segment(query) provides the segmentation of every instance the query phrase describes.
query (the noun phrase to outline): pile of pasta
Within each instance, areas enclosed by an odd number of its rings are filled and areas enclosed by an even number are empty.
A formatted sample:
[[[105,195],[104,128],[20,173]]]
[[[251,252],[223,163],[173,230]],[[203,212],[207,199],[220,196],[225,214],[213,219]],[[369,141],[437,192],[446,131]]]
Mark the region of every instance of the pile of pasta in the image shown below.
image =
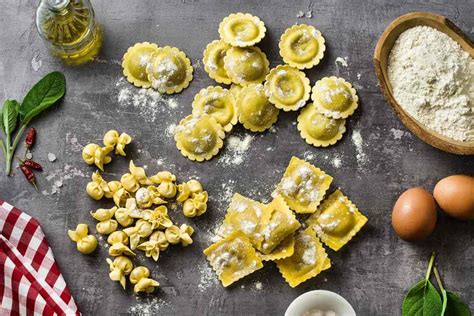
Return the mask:
[[[133,84],[137,87],[146,88],[152,88],[163,94],[171,94],[178,93],[189,86],[190,81],[193,79],[193,68],[189,59],[179,48],[167,46],[159,48],[157,44],[146,42],[142,42],[131,46],[124,55],[122,63],[123,73],[129,82]]]
[[[264,52],[256,46],[265,36],[266,28],[264,24],[258,17],[249,14],[237,13],[228,16],[219,24],[220,39],[209,43],[204,51],[203,62],[207,74],[218,83],[232,86],[228,89],[218,86],[210,86],[199,91],[192,104],[192,114],[181,120],[175,132],[175,139],[177,147],[185,157],[197,161],[209,160],[218,153],[223,144],[224,137],[238,121],[247,129],[253,132],[262,132],[268,129],[277,121],[280,110],[291,111],[302,109],[298,118],[298,128],[302,138],[311,145],[324,147],[335,144],[342,136],[345,131],[345,118],[352,114],[358,106],[358,97],[352,86],[342,78],[326,77],[318,81],[312,89],[308,78],[302,70],[311,68],[319,64],[324,55],[325,41],[321,33],[312,26],[304,24],[295,25],[287,29],[281,37],[279,43],[280,53],[285,64],[277,66],[270,70],[270,64]],[[311,96],[313,102],[306,105]]]
[[[176,176],[168,171],[161,171],[148,178],[143,167],[137,167],[131,159],[129,166],[129,172],[124,174],[120,180],[108,181],[104,180],[98,170],[93,173],[91,182],[87,183],[86,192],[92,199],[99,200],[103,198],[111,199],[115,205],[110,208],[100,208],[90,214],[97,221],[96,228],[97,233],[107,236],[108,254],[115,259],[106,258],[110,271],[109,276],[111,280],[119,282],[125,290],[127,276],[133,285],[135,293],[143,292],[150,293],[160,284],[151,278],[149,269],[143,266],[134,267],[131,258],[135,257],[137,250],[143,251],[146,256],[158,260],[161,252],[165,251],[170,245],[180,244],[185,247],[193,243],[192,236],[195,230],[186,224],[174,224],[169,215],[167,203],[181,203],[184,216],[189,217],[195,217],[204,214],[207,209],[208,194],[203,188],[199,181],[192,179],[178,184]],[[132,141],[131,137],[124,133],[119,136],[118,131],[112,130],[105,134],[103,142],[105,147],[101,147],[96,144],[89,144],[83,148],[83,160],[89,164],[94,164],[98,167],[110,162],[112,158],[107,154],[113,151],[125,157],[125,145]],[[98,246],[97,238],[89,232],[88,224],[78,224],[75,230],[69,230],[68,235],[76,244],[77,250],[84,254],[91,254]],[[90,150],[95,147],[95,151]]]
[[[323,171],[307,162],[293,156],[281,180],[272,194],[273,200],[267,205],[235,193],[233,197],[222,224],[218,230],[218,241],[203,251],[224,287],[228,286],[240,279],[262,268],[264,261],[274,261],[283,277],[291,287],[295,287],[305,281],[316,276],[322,271],[331,268],[331,262],[322,243],[336,251],[348,243],[366,223],[367,219],[347,197],[338,189],[324,199],[333,179]],[[309,214],[303,227],[294,214]]]

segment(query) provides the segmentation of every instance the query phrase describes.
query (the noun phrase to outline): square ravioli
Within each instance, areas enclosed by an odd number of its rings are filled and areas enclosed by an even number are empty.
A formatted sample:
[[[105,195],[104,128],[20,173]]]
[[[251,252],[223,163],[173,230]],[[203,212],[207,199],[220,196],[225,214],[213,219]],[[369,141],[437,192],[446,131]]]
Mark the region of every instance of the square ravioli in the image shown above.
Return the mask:
[[[237,231],[226,238],[217,242],[203,251],[213,269],[217,274],[224,287],[228,286],[240,279],[258,270],[263,267],[262,261],[253,247],[249,239],[244,233]]]
[[[279,184],[273,193],[274,196],[281,195],[290,208],[299,213],[314,213],[323,198],[333,179],[323,171],[307,162],[296,157],[293,156]]]
[[[262,243],[256,248],[264,254],[269,254],[288,236],[297,230],[301,225],[296,218],[294,213],[290,209],[282,197],[278,195],[269,204],[265,205],[265,209],[262,218],[260,227],[261,231]]]
[[[222,225],[217,233],[223,237],[226,237],[237,231],[241,231],[248,236],[253,246],[258,247],[261,243],[263,239],[260,230],[261,219],[265,209],[265,205],[236,193],[235,193],[227,210],[227,212]]]
[[[336,190],[318,207],[317,211],[308,218],[306,222],[308,226],[312,228],[323,242],[333,250],[337,251],[353,238],[352,237],[365,225],[368,220],[357,208],[340,190]]]
[[[265,261],[273,261],[289,257],[289,256],[293,255],[295,243],[294,235],[293,233],[289,235],[269,254],[264,254],[260,253],[260,257]]]
[[[307,228],[307,229],[296,232],[295,239],[294,252],[292,256],[276,261],[277,267],[287,283],[292,287],[296,287],[303,282],[318,275],[322,271],[331,268],[331,263],[321,243],[315,233],[311,228]]]

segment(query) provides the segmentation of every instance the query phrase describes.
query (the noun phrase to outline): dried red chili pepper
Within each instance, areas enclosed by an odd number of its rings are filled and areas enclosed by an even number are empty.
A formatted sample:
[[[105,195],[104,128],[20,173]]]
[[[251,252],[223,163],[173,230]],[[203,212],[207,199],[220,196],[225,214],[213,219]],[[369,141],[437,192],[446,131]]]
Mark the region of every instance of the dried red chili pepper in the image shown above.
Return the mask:
[[[22,162],[22,163],[28,167],[29,167],[36,170],[41,171],[43,170],[42,166],[38,163],[30,159],[28,159]]]
[[[29,149],[32,148],[35,142],[36,138],[36,131],[33,127],[29,129],[25,139],[25,143],[27,148]]]
[[[23,173],[28,181],[37,189],[37,188],[35,180],[35,176],[33,172],[25,165],[24,164],[20,164],[19,168]]]

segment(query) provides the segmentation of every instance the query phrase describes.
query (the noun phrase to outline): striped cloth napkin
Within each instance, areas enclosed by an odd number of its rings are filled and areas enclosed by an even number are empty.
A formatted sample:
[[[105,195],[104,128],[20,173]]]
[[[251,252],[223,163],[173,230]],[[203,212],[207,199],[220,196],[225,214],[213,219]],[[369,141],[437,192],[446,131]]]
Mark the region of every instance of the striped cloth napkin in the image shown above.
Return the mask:
[[[0,199],[0,315],[76,315],[80,314],[55,260],[53,254],[39,225],[36,220]]]

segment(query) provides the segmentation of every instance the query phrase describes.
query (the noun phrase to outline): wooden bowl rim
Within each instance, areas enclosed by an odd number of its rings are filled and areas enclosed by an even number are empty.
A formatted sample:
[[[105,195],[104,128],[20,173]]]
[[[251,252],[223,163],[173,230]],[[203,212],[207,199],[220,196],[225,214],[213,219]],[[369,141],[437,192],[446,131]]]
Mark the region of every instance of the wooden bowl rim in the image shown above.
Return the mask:
[[[450,20],[443,16],[428,12],[412,12],[396,18],[385,28],[376,45],[373,58],[376,74],[383,94],[402,122],[411,132],[426,143],[434,147],[447,152],[463,155],[474,155],[474,141],[467,142],[463,142],[451,139],[429,129],[407,113],[398,103],[393,96],[391,86],[382,69],[380,58],[383,48],[386,43],[388,36],[393,32],[399,30],[399,26],[410,21],[415,19],[424,20],[431,20],[435,24],[441,24],[450,29],[463,40],[472,48],[473,46],[472,41]],[[436,29],[451,37],[454,40],[459,43],[459,40],[455,38],[440,28]],[[472,57],[474,52],[468,51]],[[428,25],[422,22],[418,25]],[[388,54],[391,49],[388,49]]]

